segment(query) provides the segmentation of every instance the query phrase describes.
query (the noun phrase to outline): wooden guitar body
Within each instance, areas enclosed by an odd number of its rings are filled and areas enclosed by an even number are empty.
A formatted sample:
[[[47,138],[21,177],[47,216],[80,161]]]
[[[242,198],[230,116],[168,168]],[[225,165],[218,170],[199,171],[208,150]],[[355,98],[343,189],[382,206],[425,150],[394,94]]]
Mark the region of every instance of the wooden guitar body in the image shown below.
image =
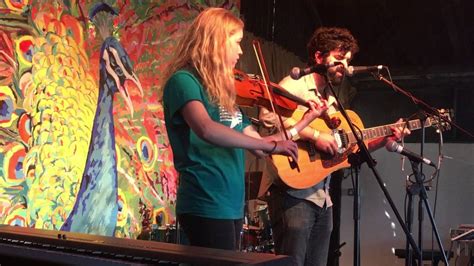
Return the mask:
[[[350,130],[349,126],[343,117],[341,113],[337,112],[329,117],[336,117],[340,118],[341,122],[340,126],[335,130],[329,129],[323,119],[317,118],[309,126],[323,133],[332,134],[337,140],[340,136],[339,151],[334,157],[316,150],[314,144],[308,141],[298,141],[298,164],[300,171],[296,169],[291,169],[286,156],[278,155],[272,155],[275,166],[278,170],[278,175],[285,184],[293,188],[302,189],[310,187],[322,181],[327,176],[333,172],[340,169],[349,167],[348,159],[348,155],[356,151],[357,147],[356,143],[350,143],[346,138],[346,132]],[[349,117],[359,130],[365,129],[363,123],[358,115],[354,111],[347,110]],[[297,120],[301,119],[303,112],[297,110],[292,117]]]

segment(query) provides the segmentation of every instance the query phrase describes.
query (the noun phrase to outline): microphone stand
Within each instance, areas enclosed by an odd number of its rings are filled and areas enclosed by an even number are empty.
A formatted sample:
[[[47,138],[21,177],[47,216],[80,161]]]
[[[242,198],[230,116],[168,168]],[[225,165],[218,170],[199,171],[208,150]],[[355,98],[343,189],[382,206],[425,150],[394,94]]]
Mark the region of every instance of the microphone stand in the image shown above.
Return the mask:
[[[421,253],[417,246],[413,237],[409,232],[398,211],[388,191],[384,185],[378,172],[375,166],[375,162],[367,148],[361,137],[357,132],[352,122],[337,96],[331,83],[326,75],[324,75],[327,84],[336,100],[339,107],[339,110],[347,122],[353,135],[356,139],[359,150],[357,155],[353,155],[350,161],[360,164],[366,162],[373,173],[376,179],[395,215],[416,255],[421,257]],[[354,195],[354,208],[358,208],[354,212],[354,229],[358,232],[354,232],[354,266],[360,266],[360,241],[359,237],[360,233],[359,229],[360,225],[359,208],[360,210],[359,187],[359,183],[357,179],[357,187],[353,189],[358,196]],[[355,165],[351,166],[355,168]]]
[[[423,231],[421,226],[423,219],[423,207],[422,203],[424,203],[427,212],[433,227],[434,232],[440,246],[440,253],[442,254],[445,265],[449,265],[447,261],[447,255],[445,251],[441,242],[439,241],[440,237],[435,224],[430,206],[428,203],[426,189],[423,183],[422,176],[421,167],[420,169],[421,163],[410,160],[413,171],[416,181],[415,183],[411,185],[411,189],[413,194],[418,194],[420,199],[419,202],[419,231]],[[418,265],[422,265],[422,257],[418,257],[419,263]],[[423,235],[419,232],[419,238]],[[423,239],[419,239],[420,244]]]
[[[422,178],[423,176],[423,164],[415,164],[414,160],[410,160],[413,170],[414,176],[415,174],[416,183],[411,185],[407,183],[406,190],[408,197],[406,223],[408,229],[410,233],[412,232],[413,216],[413,195],[420,195],[421,186],[424,186]],[[423,243],[422,238],[423,240],[423,226],[422,228],[423,220],[423,208],[421,196],[420,196],[418,206],[418,245],[423,254],[423,248],[422,247]],[[407,240],[405,250],[405,266],[411,266],[414,259],[412,256],[412,251]],[[422,130],[421,155],[423,157],[423,151],[425,136],[425,124],[426,116],[421,119]],[[418,261],[418,265],[422,265],[423,259],[423,255],[422,253],[420,257],[416,258]],[[420,166],[420,170],[418,172],[418,165]],[[413,168],[416,167],[416,170]]]
[[[353,154],[348,155],[348,161],[353,169],[355,174],[353,186],[354,186],[353,201],[353,209],[354,231],[354,245],[353,249],[354,256],[353,265],[360,265],[360,194],[359,173],[360,167],[362,163],[360,154]],[[374,164],[375,166],[375,161]]]
[[[413,172],[416,178],[416,182],[413,189],[407,189],[407,193],[409,193],[409,208],[407,218],[407,226],[409,226],[411,231],[412,217],[412,199],[410,194],[414,192],[419,195],[418,219],[419,225],[418,234],[418,238],[420,250],[417,250],[416,255],[419,261],[418,265],[422,265],[423,258],[422,245],[422,237],[423,207],[422,202],[424,203],[432,226],[432,230],[434,231],[438,245],[444,261],[445,265],[449,265],[445,251],[439,235],[437,227],[429,204],[428,203],[426,190],[423,184],[422,175],[423,177],[422,169],[423,171],[422,164],[418,168],[418,163],[411,161]],[[379,73],[373,73],[376,78],[387,84],[396,91],[408,97],[420,108],[427,113],[436,116],[441,120],[462,129],[448,119],[440,115],[439,111],[414,96],[405,90],[399,87],[392,82],[388,80]],[[412,259],[408,244],[406,246],[406,266],[411,266]],[[424,124],[425,118],[422,122],[422,129],[421,156],[423,156],[423,150],[425,135],[425,128]],[[406,239],[411,242],[413,238]],[[411,232],[409,230],[410,235],[411,237]]]

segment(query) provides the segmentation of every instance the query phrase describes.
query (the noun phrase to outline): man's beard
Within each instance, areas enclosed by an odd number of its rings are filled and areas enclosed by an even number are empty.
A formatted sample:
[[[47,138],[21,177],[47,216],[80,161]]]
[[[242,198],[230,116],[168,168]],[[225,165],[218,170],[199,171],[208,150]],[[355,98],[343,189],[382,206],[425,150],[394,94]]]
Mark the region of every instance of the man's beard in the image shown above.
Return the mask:
[[[340,64],[329,68],[328,67],[327,74],[328,80],[331,84],[335,86],[339,86],[342,82],[343,81],[345,68],[344,65]],[[327,65],[331,64],[330,63],[327,57],[325,61],[324,59],[325,64]]]
[[[344,74],[339,72],[336,70],[334,71],[328,71],[328,79],[331,83],[333,85],[337,86],[341,84],[343,80],[344,76]]]

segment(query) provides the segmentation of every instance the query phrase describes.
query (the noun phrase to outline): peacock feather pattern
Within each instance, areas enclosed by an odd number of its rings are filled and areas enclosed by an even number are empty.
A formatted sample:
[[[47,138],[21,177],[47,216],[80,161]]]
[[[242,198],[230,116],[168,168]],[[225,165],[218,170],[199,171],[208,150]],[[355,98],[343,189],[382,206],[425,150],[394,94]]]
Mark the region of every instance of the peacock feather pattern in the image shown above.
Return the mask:
[[[173,48],[182,31],[195,15],[210,4],[236,10],[234,1],[211,1],[159,0],[146,3],[134,1],[107,1],[112,5],[95,14],[100,16],[111,12],[115,15],[108,25],[114,30],[108,37],[102,36],[105,31],[85,17],[88,10],[98,10],[94,0],[53,0],[49,1],[35,0],[24,1],[6,0],[0,2],[0,224],[6,224],[56,230],[60,229],[132,238],[139,236],[146,221],[155,223],[158,216],[163,223],[173,223],[177,184],[177,174],[174,168],[163,119],[163,110],[158,98],[159,82],[169,62]],[[92,207],[104,210],[99,216]],[[145,217],[141,214],[142,209],[151,215]],[[89,223],[101,219],[103,223]]]
[[[36,228],[57,229],[64,222],[66,215],[70,212],[75,201],[78,188],[79,177],[83,172],[92,130],[92,122],[97,101],[97,86],[88,68],[89,63],[84,50],[71,36],[59,36],[55,33],[48,32],[43,36],[38,36],[35,40],[35,49],[32,61],[32,81],[25,91],[26,99],[24,107],[31,116],[31,123],[32,133],[30,149],[23,164],[24,171],[27,177],[26,182],[28,209],[27,224]]]

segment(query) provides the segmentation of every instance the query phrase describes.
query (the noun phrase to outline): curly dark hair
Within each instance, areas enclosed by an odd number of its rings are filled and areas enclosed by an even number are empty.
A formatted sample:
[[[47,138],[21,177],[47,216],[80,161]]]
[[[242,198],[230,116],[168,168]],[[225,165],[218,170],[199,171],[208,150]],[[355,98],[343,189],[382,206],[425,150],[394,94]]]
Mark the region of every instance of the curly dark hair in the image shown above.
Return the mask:
[[[359,49],[357,41],[354,37],[350,32],[350,31],[344,28],[330,27],[319,27],[313,34],[307,45],[309,64],[315,64],[315,60],[314,56],[317,51],[320,51],[323,55],[328,53],[333,50],[338,49],[348,52],[350,51],[353,55],[357,53]]]

